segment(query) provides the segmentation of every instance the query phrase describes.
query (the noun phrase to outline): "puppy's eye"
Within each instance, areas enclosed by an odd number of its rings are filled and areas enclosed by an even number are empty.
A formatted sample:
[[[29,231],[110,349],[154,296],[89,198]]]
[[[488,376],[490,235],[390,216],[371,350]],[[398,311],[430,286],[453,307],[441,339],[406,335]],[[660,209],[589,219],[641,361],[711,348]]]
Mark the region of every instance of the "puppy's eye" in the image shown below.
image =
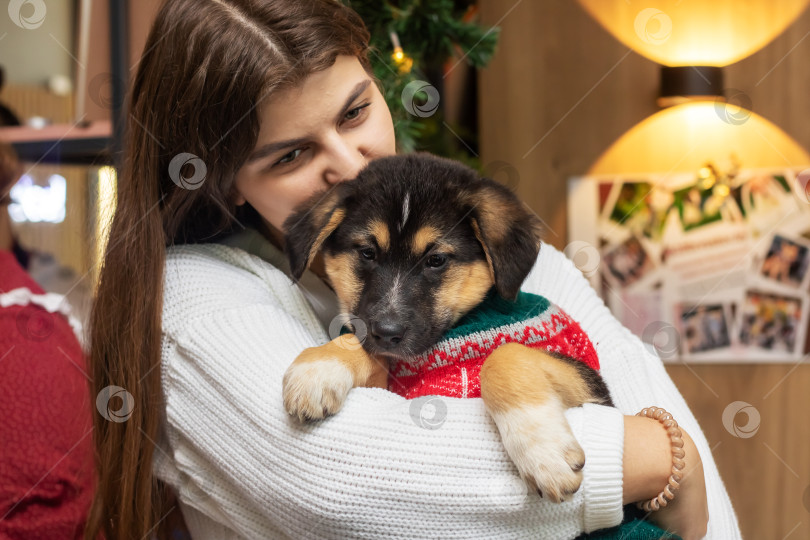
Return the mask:
[[[448,259],[447,255],[441,254],[433,254],[427,257],[426,266],[432,268],[439,268],[445,265]]]
[[[374,249],[372,248],[363,248],[358,251],[363,259],[371,261],[375,259],[376,255]]]

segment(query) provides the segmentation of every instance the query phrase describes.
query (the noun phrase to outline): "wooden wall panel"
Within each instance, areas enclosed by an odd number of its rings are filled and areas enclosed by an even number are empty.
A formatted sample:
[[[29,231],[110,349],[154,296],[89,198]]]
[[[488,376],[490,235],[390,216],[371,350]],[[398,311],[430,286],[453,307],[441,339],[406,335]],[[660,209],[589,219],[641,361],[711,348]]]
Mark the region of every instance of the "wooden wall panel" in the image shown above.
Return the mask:
[[[744,539],[795,539],[810,538],[810,422],[806,419],[810,406],[810,365],[695,365],[668,365],[668,371],[701,424],[736,511]],[[752,437],[735,437],[723,424],[723,412],[735,401],[743,401],[753,406],[760,415],[759,427]],[[748,421],[746,414],[737,414],[736,424],[743,427]]]
[[[806,149],[810,149],[810,104],[808,88],[810,88],[810,72],[807,68],[810,62],[810,9],[808,9],[790,26],[771,43],[753,55],[727,67],[725,71],[727,87],[741,90],[750,97],[753,111],[763,116],[780,127]]]
[[[35,116],[39,116],[47,119],[53,124],[70,123],[74,120],[74,98],[73,94],[62,96],[54,94],[41,85],[28,85],[6,84],[0,93],[0,101],[13,111],[23,125],[28,119]]]
[[[130,70],[129,75],[130,79],[134,77],[136,72],[137,66],[144,51],[144,46],[150,29],[162,2],[161,0],[140,0],[136,2],[129,1],[128,10],[129,18],[128,22],[129,40],[129,48]]]

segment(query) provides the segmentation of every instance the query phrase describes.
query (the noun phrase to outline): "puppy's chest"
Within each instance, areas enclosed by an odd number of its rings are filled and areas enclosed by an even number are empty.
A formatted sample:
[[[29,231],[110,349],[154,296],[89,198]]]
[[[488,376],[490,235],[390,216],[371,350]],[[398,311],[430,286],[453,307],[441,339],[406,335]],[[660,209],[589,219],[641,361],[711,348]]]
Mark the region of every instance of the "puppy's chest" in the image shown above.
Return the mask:
[[[579,324],[560,308],[542,296],[520,292],[515,302],[510,302],[492,293],[478,306],[464,317],[432,348],[410,361],[391,361],[388,383],[389,390],[409,399],[427,395],[436,395],[464,398],[481,397],[480,372],[486,358],[502,344],[513,342],[573,358],[598,371],[599,363],[595,348]]]

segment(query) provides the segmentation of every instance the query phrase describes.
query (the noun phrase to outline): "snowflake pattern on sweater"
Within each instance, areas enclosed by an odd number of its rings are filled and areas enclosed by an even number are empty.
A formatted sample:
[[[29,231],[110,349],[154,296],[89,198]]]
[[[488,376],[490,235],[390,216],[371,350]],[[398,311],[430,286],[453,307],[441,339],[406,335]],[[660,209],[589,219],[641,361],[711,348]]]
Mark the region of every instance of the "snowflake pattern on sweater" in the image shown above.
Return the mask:
[[[481,304],[467,314],[430,349],[410,361],[391,361],[388,385],[389,390],[409,399],[427,395],[467,398],[481,397],[480,372],[486,358],[498,347],[506,343],[515,342],[534,348],[556,353],[579,360],[595,370],[599,371],[599,361],[593,344],[577,322],[558,306],[542,296],[521,291],[514,302],[502,298],[492,289]]]

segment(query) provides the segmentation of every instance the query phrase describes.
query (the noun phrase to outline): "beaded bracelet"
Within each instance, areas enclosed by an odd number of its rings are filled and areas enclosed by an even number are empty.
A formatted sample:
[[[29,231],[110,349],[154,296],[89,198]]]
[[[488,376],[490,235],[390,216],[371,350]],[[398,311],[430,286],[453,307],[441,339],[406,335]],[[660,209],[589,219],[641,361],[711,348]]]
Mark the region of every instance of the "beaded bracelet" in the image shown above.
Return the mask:
[[[635,415],[645,417],[652,418],[662,423],[670,437],[673,457],[672,464],[672,472],[669,478],[668,483],[658,495],[650,500],[637,503],[637,507],[647,512],[656,511],[667,505],[669,501],[673,500],[679,488],[683,469],[685,464],[683,460],[685,454],[682,433],[672,415],[662,408],[652,406],[645,408]]]

